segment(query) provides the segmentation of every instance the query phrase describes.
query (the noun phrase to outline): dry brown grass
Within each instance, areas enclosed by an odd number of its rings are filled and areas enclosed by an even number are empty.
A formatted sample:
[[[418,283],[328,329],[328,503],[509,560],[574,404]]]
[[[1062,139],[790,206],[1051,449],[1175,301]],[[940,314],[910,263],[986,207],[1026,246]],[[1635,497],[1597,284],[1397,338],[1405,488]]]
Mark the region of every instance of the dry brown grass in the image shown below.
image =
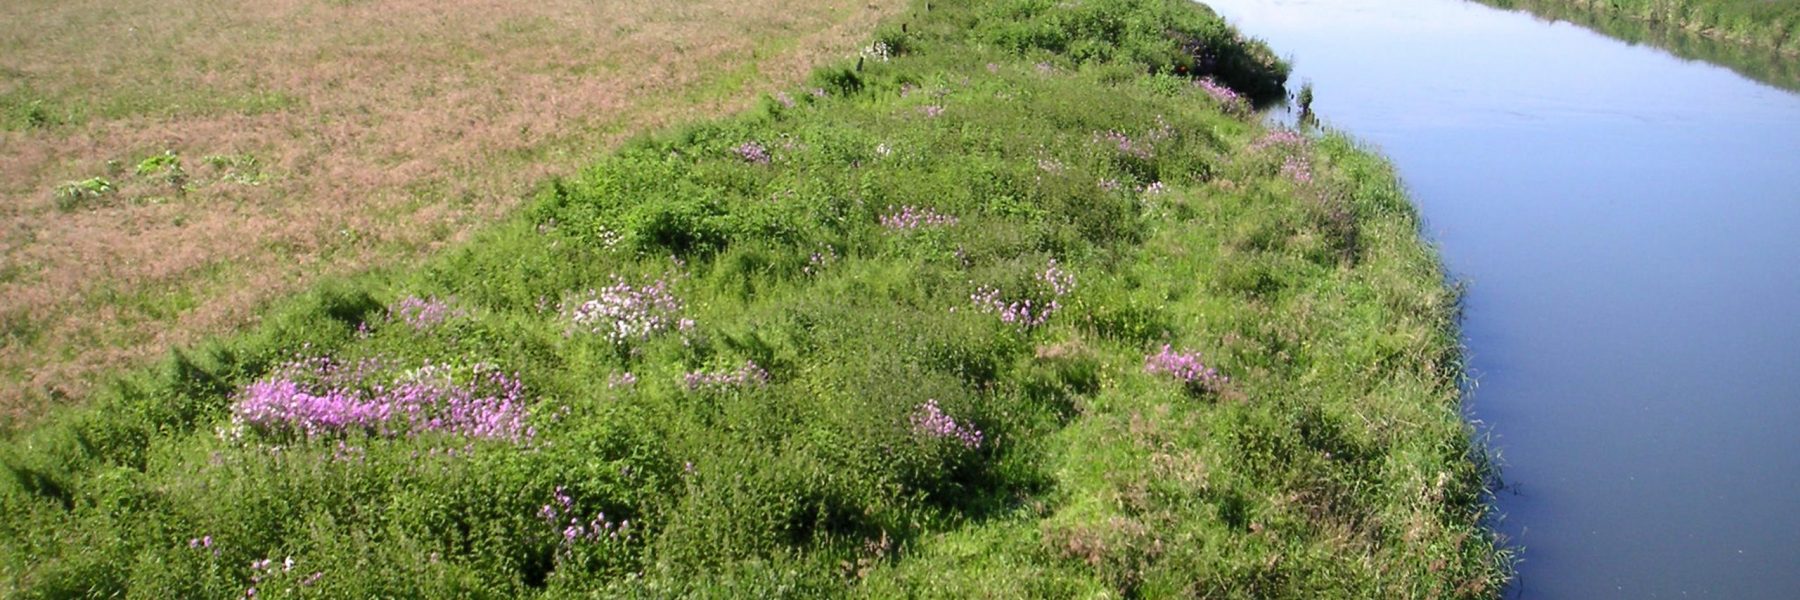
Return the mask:
[[[37,414],[50,404],[84,398],[98,374],[255,320],[259,307],[325,275],[413,260],[508,212],[544,176],[569,171],[635,131],[745,107],[763,93],[795,83],[817,62],[851,54],[879,19],[902,9],[905,0],[541,0],[533,3],[492,0],[14,0],[0,4],[0,104],[10,118],[0,136],[0,390],[0,421]],[[90,207],[58,210],[50,192],[59,182],[108,176],[120,190]],[[192,188],[184,193],[131,172],[138,160],[166,150],[182,155]],[[227,180],[228,169],[201,164],[206,155],[249,155],[259,160],[259,185]]]

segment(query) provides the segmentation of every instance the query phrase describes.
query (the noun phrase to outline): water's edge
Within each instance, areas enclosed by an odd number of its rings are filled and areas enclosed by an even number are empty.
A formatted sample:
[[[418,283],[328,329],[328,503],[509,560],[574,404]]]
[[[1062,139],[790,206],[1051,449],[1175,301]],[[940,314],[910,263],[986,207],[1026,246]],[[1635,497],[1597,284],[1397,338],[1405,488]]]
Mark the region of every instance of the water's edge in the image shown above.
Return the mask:
[[[1469,0],[1476,3],[1501,9],[1526,13],[1548,22],[1565,22],[1636,45],[1644,45],[1660,49],[1682,59],[1705,62],[1727,68],[1749,79],[1791,91],[1800,92],[1800,57],[1769,48],[1708,35],[1671,24],[1651,22],[1620,15],[1616,13],[1586,8],[1552,0]]]

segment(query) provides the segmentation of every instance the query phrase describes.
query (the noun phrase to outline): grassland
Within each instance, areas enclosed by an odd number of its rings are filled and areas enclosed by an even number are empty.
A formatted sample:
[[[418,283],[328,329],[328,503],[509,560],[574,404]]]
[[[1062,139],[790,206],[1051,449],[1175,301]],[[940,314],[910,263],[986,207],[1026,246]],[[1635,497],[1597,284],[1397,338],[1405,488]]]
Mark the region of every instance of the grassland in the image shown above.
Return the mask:
[[[1494,598],[1507,580],[1507,557],[1487,528],[1487,472],[1461,413],[1455,301],[1391,167],[1342,136],[1272,129],[1248,109],[1249,99],[1278,95],[1287,67],[1200,6],[1183,0],[921,1],[877,33],[860,58],[816,70],[806,84],[764,97],[752,111],[645,136],[543,189],[512,217],[420,265],[331,279],[282,304],[255,327],[184,351],[105,388],[88,407],[66,408],[0,444],[0,594],[9,597],[566,597],[919,597]]]
[[[1792,0],[1480,0],[1484,3],[1505,8],[1515,8],[1558,18],[1566,14],[1585,13],[1597,18],[1633,20],[1656,28],[1675,29],[1785,56],[1789,61],[1800,52],[1800,1]]]
[[[855,51],[880,18],[899,9],[899,0],[612,2],[248,0],[19,0],[0,3],[0,215],[0,424],[87,397],[96,375],[158,356],[174,347],[254,323],[265,305],[331,275],[409,262],[465,240],[477,227],[509,213],[548,175],[573,173],[633,133],[746,108],[748,98],[801,80],[819,60]]]

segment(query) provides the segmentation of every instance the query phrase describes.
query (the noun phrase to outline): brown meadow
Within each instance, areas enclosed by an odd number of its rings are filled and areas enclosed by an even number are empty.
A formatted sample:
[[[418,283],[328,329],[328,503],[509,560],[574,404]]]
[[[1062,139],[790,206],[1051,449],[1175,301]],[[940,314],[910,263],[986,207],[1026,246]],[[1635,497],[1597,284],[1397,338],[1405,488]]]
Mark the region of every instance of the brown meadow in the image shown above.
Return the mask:
[[[85,397],[102,375],[212,334],[254,323],[260,307],[322,277],[413,261],[506,214],[545,177],[571,172],[635,132],[746,107],[761,94],[790,86],[821,61],[850,55],[881,18],[901,9],[899,0],[617,2],[565,0],[523,3],[488,0],[189,0],[172,4],[127,0],[22,0],[0,4],[0,287],[0,422],[11,423]],[[117,189],[71,208],[54,197],[59,183],[106,178]],[[181,158],[180,175],[137,171],[139,161],[169,152]]]

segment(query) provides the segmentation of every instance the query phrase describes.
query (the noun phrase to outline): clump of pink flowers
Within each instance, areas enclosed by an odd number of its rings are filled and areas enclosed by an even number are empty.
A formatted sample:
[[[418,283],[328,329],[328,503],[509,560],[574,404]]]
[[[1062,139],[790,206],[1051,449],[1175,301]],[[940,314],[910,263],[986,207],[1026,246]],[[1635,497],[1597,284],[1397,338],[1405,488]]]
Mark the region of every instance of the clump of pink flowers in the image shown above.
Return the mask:
[[[753,361],[748,361],[735,370],[724,372],[712,372],[698,371],[686,373],[684,377],[684,384],[688,390],[722,391],[731,389],[765,385],[769,379],[769,373]]]
[[[1229,109],[1236,109],[1243,108],[1246,104],[1244,97],[1240,94],[1209,76],[1196,79],[1194,84],[1199,87],[1209,96],[1222,105]]]
[[[569,332],[581,331],[602,336],[617,345],[646,340],[659,333],[670,330],[688,331],[693,328],[695,322],[682,316],[686,305],[672,293],[670,280],[659,279],[645,286],[633,286],[615,275],[613,285],[595,290],[591,290],[564,303],[561,311],[570,324]]]
[[[923,111],[927,117],[935,118],[941,116],[944,110],[943,106],[933,104],[935,105],[928,105],[923,107]]]
[[[1097,143],[1115,148],[1119,153],[1143,159],[1151,158],[1153,151],[1149,144],[1135,142],[1125,133],[1113,130],[1094,134],[1094,138]]]
[[[1076,284],[1074,275],[1061,268],[1055,259],[1051,259],[1045,270],[1037,274],[1035,279],[1043,285],[1039,291],[1039,296],[1049,296],[1048,300],[1030,297],[1011,301],[1006,300],[999,288],[991,286],[980,286],[969,298],[980,311],[997,314],[1003,323],[1028,329],[1044,325],[1061,308],[1060,299],[1073,291]]]
[[[1309,184],[1314,180],[1310,162],[1301,157],[1293,156],[1287,156],[1280,170],[1281,175],[1299,184]]]
[[[1061,268],[1056,259],[1051,258],[1045,270],[1036,275],[1036,279],[1046,284],[1051,290],[1053,295],[1057,297],[1065,296],[1074,290],[1076,283],[1074,275]]]
[[[421,331],[434,327],[450,319],[468,316],[468,311],[455,307],[451,300],[441,299],[436,296],[424,297],[409,295],[398,300],[388,307],[386,315],[389,321],[403,322],[415,329]]]
[[[565,549],[584,542],[591,543],[609,540],[629,539],[633,535],[630,520],[624,519],[616,523],[607,518],[604,512],[597,512],[593,517],[584,517],[564,487],[559,486],[554,490],[552,502],[544,505],[537,515],[553,528],[559,528]]]
[[[927,208],[921,208],[908,205],[896,209],[892,206],[888,206],[889,213],[879,218],[881,225],[890,229],[906,231],[925,227],[946,226],[954,225],[959,221],[956,217],[939,213]]]
[[[1204,364],[1199,353],[1194,351],[1174,351],[1170,345],[1165,344],[1158,353],[1148,355],[1145,360],[1145,372],[1152,374],[1164,375],[1181,381],[1197,389],[1215,391],[1220,389],[1230,380],[1212,368]]]
[[[743,161],[754,164],[769,164],[771,161],[771,156],[766,148],[756,141],[746,141],[735,148],[734,153]]]
[[[802,268],[803,273],[810,275],[816,275],[823,271],[824,269],[839,258],[834,248],[828,245],[811,254],[808,260],[808,264]]]
[[[1248,147],[1249,151],[1256,152],[1272,148],[1294,149],[1308,145],[1309,139],[1304,135],[1297,131],[1289,129],[1272,129]]]
[[[943,411],[934,399],[916,406],[909,419],[914,434],[933,438],[954,440],[969,449],[979,448],[983,441],[983,433],[968,423],[960,423]]]
[[[239,392],[231,409],[234,424],[266,434],[302,436],[308,438],[357,432],[389,437],[441,432],[476,438],[521,441],[535,436],[535,430],[528,425],[523,386],[517,378],[490,367],[478,366],[460,381],[450,366],[429,364],[389,381],[346,381],[337,364],[328,360],[287,364],[269,376],[252,383]]]

